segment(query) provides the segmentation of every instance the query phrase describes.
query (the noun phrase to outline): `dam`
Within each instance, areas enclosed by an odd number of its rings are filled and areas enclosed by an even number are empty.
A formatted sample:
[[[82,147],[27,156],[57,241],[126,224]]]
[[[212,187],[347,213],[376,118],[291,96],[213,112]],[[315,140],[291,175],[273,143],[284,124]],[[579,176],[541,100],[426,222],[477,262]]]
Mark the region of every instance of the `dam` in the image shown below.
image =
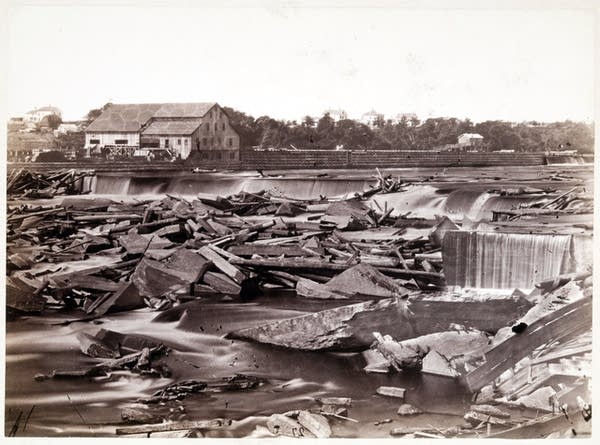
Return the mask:
[[[538,166],[331,169],[207,172],[164,170],[97,171],[78,180],[78,194],[27,199],[15,194],[9,201],[9,280],[8,287],[6,431],[13,431],[20,412],[27,424],[19,423],[19,435],[84,436],[112,437],[116,434],[132,434],[145,424],[177,426],[192,419],[230,419],[231,423],[202,430],[212,437],[268,437],[267,424],[290,410],[325,416],[337,437],[387,437],[390,431],[379,424],[398,411],[398,400],[380,392],[405,390],[405,402],[424,412],[414,418],[459,437],[474,437],[478,430],[452,429],[469,415],[487,364],[467,348],[483,347],[491,364],[495,346],[524,340],[537,347],[537,361],[588,348],[589,275],[592,263],[591,166],[582,164]],[[445,349],[422,349],[409,360],[383,354],[388,346],[416,342],[439,342]],[[511,337],[511,326],[532,325],[548,318],[562,328],[530,332],[535,337]],[[314,403],[327,398],[350,398],[353,403],[339,419]],[[499,389],[526,401],[527,391],[498,376]],[[531,365],[532,387],[540,383],[552,367],[545,362]],[[522,415],[533,416],[536,409],[499,405],[522,423]],[[534,340],[559,335],[558,350]],[[515,380],[521,381],[529,368],[514,363]],[[390,420],[394,428],[404,428],[405,416]],[[150,365],[138,359],[146,347]],[[585,367],[585,355],[570,359]],[[16,178],[10,189],[24,191]],[[133,355],[135,363],[117,365]],[[163,358],[160,344],[170,349]],[[523,345],[512,350],[527,352]],[[565,404],[577,403],[565,396]]]

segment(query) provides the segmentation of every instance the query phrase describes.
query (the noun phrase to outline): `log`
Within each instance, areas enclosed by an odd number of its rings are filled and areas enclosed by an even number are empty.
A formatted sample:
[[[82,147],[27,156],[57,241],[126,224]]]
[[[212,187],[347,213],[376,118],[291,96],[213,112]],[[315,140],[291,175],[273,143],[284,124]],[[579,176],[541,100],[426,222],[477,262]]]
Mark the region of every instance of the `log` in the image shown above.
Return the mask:
[[[304,259],[287,259],[246,259],[232,260],[231,262],[236,265],[251,267],[298,270],[310,270],[328,271],[331,273],[340,272],[354,266],[343,263],[333,263]],[[429,272],[397,269],[386,267],[375,267],[381,272],[388,275],[406,279],[417,278],[436,283],[444,283],[444,278],[443,274]]]
[[[114,221],[142,219],[142,215],[136,214],[122,214],[107,212],[106,213],[90,215],[74,216],[71,218],[75,221],[80,222],[94,222],[111,220]]]
[[[232,422],[230,420],[218,418],[219,419],[189,421],[173,422],[145,425],[116,428],[116,435],[122,435],[148,433],[183,430],[198,429],[225,429],[231,426]]]
[[[82,276],[74,274],[67,279],[56,288],[60,289],[68,289],[73,288],[94,290],[107,291],[116,291],[121,287],[121,283],[116,282],[103,278],[90,275],[84,275]]]
[[[251,257],[252,255],[269,256],[273,256],[302,257],[307,256],[308,252],[299,246],[262,245],[246,244],[230,246],[227,251],[235,255],[243,257]]]

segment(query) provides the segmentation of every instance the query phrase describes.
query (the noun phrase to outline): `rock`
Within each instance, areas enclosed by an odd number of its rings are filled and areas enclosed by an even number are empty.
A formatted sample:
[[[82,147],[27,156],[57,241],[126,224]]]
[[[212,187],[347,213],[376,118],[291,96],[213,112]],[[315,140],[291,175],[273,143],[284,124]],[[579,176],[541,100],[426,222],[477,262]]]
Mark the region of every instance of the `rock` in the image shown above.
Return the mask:
[[[201,256],[188,249],[179,249],[174,254],[169,257],[167,264],[169,268],[177,270],[185,275],[187,280],[191,283],[197,282],[204,274],[210,265],[210,262]]]
[[[270,432],[276,436],[299,437],[315,437],[308,431],[298,422],[287,416],[280,414],[272,414],[267,420],[267,427]]]
[[[119,244],[126,250],[128,254],[133,255],[138,255],[144,253],[146,249],[148,249],[150,243],[150,239],[139,234],[134,232],[123,235],[118,238]]]
[[[393,397],[397,398],[404,399],[405,394],[406,390],[404,388],[396,387],[380,386],[382,387],[377,388],[376,392],[377,394],[389,397]]]
[[[241,291],[241,287],[226,275],[222,273],[209,271],[204,274],[203,281],[206,285],[210,286],[215,292],[227,295],[239,295]],[[196,284],[194,291],[195,296],[197,289],[199,291],[198,295],[203,294],[202,289]]]
[[[384,275],[372,266],[365,263],[361,263],[353,267],[344,271],[327,282],[325,286],[335,292],[351,296],[373,296],[382,298],[402,296],[407,294],[409,290],[398,284],[392,279]]]
[[[296,283],[295,290],[296,288],[296,294],[301,297],[317,299],[347,299],[348,297],[332,290],[327,286],[305,278],[300,277]]]
[[[346,417],[348,415],[348,411],[346,407],[338,405],[337,405],[326,404],[321,407],[320,412],[325,415],[342,416]]]
[[[476,405],[471,405],[470,408],[471,411],[475,411],[484,414],[489,415],[500,418],[509,418],[511,417],[510,413],[503,411],[495,406],[484,404],[480,404]]]
[[[285,216],[292,217],[302,213],[302,209],[295,205],[291,203],[287,202],[282,202],[275,212],[275,216]]]
[[[180,271],[165,264],[160,262],[144,258],[140,262],[132,275],[131,280],[135,285],[142,296],[149,297],[157,297],[162,296],[168,293],[184,292],[191,293],[191,277],[190,272]]]
[[[447,232],[460,230],[459,226],[449,219],[448,217],[444,216],[440,222],[434,227],[429,237],[435,247],[441,247],[443,239]]]
[[[474,411],[470,411],[465,414],[464,419],[469,423],[474,426],[476,426],[483,422],[488,423],[492,425],[508,425],[511,423],[505,419],[492,416]]]
[[[35,288],[15,277],[6,277],[6,304],[7,308],[21,312],[28,313],[41,311],[45,308],[46,300],[45,298],[37,294]]]
[[[365,372],[370,373],[388,373],[392,364],[377,350],[369,349],[362,352],[362,355],[365,360],[367,365],[363,368]]]
[[[90,335],[84,332],[79,332],[76,336],[78,341],[79,341],[81,352],[91,357],[98,358],[116,358],[120,356],[119,347],[112,348]]]
[[[483,404],[492,402],[496,398],[496,394],[493,386],[491,385],[484,386],[475,396],[474,402],[478,404]]]
[[[121,411],[121,419],[126,422],[133,423],[138,423],[142,424],[147,423],[160,423],[163,419],[155,414],[151,410],[139,408],[133,408],[123,408]]]
[[[325,417],[321,415],[312,413],[304,410],[299,412],[298,418],[298,422],[311,433],[318,438],[329,438],[332,433],[329,423]]]
[[[544,386],[546,387],[539,388],[529,395],[523,396],[516,400],[516,403],[527,408],[535,409],[550,412],[554,412],[554,403],[556,392],[551,386]]]
[[[376,346],[376,350],[380,352],[391,364],[396,370],[400,371],[404,369],[416,370],[420,370],[422,365],[422,357],[425,353],[416,345],[404,344],[394,341],[389,335],[383,336],[375,331],[373,334],[377,342]]]
[[[453,368],[449,361],[441,354],[434,350],[432,350],[423,358],[422,365],[422,372],[437,375],[449,377],[457,377],[459,374],[457,370]]]
[[[324,350],[337,351],[367,349],[372,342],[371,332],[375,329],[386,327],[392,334],[400,336],[409,336],[412,332],[412,327],[405,317],[405,309],[406,301],[398,298],[375,301],[366,301],[350,305],[343,306],[282,320],[272,321],[259,326],[242,329],[229,333],[228,338],[249,340],[304,350]]]
[[[349,407],[352,403],[352,399],[350,398],[338,397],[325,397],[323,398],[317,398],[316,401],[321,404],[324,405],[331,405]]]
[[[423,413],[424,412],[410,404],[405,403],[405,404],[400,405],[398,409],[397,414],[401,416],[408,416],[415,415]]]
[[[116,312],[139,308],[145,306],[143,298],[140,295],[135,285],[130,282],[121,282],[118,290],[117,290],[111,294],[110,293],[96,299],[91,305],[86,308],[86,313],[99,317],[108,312]]]

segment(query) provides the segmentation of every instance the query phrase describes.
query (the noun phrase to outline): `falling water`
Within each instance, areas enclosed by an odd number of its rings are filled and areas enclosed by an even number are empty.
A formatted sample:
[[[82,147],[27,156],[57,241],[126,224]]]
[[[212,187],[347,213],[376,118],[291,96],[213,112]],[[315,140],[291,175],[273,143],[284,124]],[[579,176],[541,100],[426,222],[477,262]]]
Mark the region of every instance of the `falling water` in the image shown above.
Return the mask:
[[[570,253],[571,235],[548,235],[516,234],[457,231],[448,233],[444,239],[443,248],[444,271],[448,285],[479,288],[530,288],[539,281],[570,271],[571,266]]]

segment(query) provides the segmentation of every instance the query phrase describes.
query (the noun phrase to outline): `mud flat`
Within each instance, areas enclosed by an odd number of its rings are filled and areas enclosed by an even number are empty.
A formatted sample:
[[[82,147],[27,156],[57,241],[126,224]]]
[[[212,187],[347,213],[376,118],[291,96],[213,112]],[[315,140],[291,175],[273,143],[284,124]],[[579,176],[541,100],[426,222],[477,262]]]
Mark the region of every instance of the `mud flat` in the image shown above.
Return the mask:
[[[456,169],[433,178],[375,170],[357,191],[334,188],[336,195],[288,196],[283,188],[268,188],[273,179],[294,188],[293,178],[255,178],[265,189],[229,193],[198,192],[176,193],[156,191],[123,197],[79,193],[94,172],[65,171],[40,173],[18,172],[9,177],[7,227],[7,381],[5,431],[8,436],[273,437],[482,437],[560,437],[590,435],[592,198],[585,169],[547,171],[547,176],[502,171],[505,182],[483,170],[462,178]],[[420,192],[432,193],[429,210],[424,213]]]

